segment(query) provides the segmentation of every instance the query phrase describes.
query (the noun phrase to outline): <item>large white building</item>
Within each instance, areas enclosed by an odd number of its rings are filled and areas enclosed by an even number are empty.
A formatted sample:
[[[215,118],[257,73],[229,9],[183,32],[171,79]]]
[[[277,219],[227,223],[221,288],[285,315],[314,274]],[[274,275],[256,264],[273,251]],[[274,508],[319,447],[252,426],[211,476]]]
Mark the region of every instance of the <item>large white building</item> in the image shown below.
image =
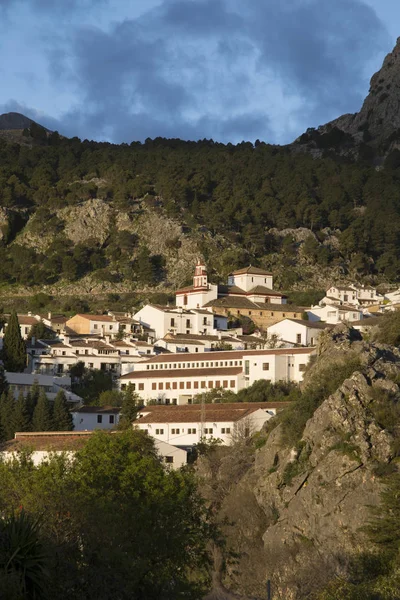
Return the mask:
[[[266,403],[231,403],[179,406],[153,406],[145,407],[139,414],[134,426],[146,432],[156,439],[178,446],[188,447],[193,446],[203,441],[218,439],[225,445],[229,445],[260,431],[265,422],[275,415],[277,411],[290,403]]]
[[[135,320],[151,328],[155,331],[156,338],[160,339],[169,333],[174,334],[217,335],[217,329],[227,329],[227,317],[215,316],[211,311],[199,309],[185,309],[181,307],[175,308],[149,304],[140,309],[134,316]]]
[[[120,408],[111,406],[83,406],[72,411],[74,431],[92,431],[96,429],[104,429],[108,430],[116,428],[119,422],[120,414]]]
[[[378,293],[375,287],[362,285],[350,284],[345,286],[331,286],[326,292],[326,296],[321,301],[321,303],[328,304],[340,304],[357,307],[366,307],[384,302],[385,297],[383,295]]]
[[[218,351],[207,353],[183,353],[159,355],[136,364],[134,371],[121,376],[118,383],[123,390],[130,384],[145,402],[153,401],[166,404],[190,404],[193,397],[208,390],[221,388],[235,393],[261,379],[274,383],[278,381],[287,381],[300,382],[314,348],[280,348],[279,349],[228,351]]]
[[[328,304],[324,306],[313,306],[309,309],[306,310],[309,321],[323,321],[329,324],[337,324],[341,322],[349,322],[361,320],[363,317],[363,313],[354,306]]]

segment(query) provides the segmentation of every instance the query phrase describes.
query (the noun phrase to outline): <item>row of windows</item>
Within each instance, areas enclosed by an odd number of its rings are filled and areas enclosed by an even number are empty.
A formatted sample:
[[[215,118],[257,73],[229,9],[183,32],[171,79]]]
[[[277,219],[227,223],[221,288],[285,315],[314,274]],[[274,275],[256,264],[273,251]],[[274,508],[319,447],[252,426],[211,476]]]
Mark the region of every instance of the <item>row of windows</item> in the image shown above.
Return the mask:
[[[171,434],[174,435],[179,435],[180,433],[184,434],[185,432],[184,428],[172,428],[171,430]],[[221,429],[221,434],[230,434],[231,432],[231,428],[229,427],[224,427],[222,428]],[[187,434],[195,434],[197,433],[197,429],[195,428],[188,428],[187,430]],[[155,434],[158,435],[164,435],[164,430],[165,429],[161,428],[155,430]],[[213,428],[204,428],[204,434],[213,434]]]
[[[216,380],[215,382],[211,381],[197,381],[191,382],[189,381],[185,382],[183,381],[179,382],[179,389],[192,389],[192,382],[193,384],[193,389],[216,388],[234,388],[236,384],[235,380]],[[158,387],[156,382],[152,382],[152,390],[163,390],[178,389],[178,382],[158,382]],[[139,388],[140,390],[140,385],[144,385],[139,383]]]
[[[256,312],[252,313],[251,309],[246,311],[241,310],[237,310],[236,313],[238,315],[242,315],[247,316],[256,315]],[[287,315],[286,316],[286,313],[280,313],[283,319],[287,316],[291,318],[296,318],[301,315],[297,315],[297,313],[291,313]],[[271,311],[268,315],[266,310],[259,312],[259,316],[271,316],[271,317],[275,316],[275,313]]]
[[[146,366],[147,370],[152,369],[167,369],[198,368],[229,367],[238,366],[242,366],[242,360],[219,361],[184,363],[151,364]]]

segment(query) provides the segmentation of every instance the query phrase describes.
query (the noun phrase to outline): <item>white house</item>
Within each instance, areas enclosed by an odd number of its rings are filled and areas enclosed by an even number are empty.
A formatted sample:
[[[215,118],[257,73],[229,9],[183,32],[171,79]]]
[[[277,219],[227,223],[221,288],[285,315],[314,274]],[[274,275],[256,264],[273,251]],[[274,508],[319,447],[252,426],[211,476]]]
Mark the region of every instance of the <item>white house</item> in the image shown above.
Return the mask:
[[[167,442],[176,446],[189,447],[197,444],[204,440],[218,439],[225,445],[229,445],[236,441],[247,437],[260,430],[266,421],[273,417],[279,409],[286,407],[289,403],[227,403],[225,404],[214,404],[179,406],[153,406],[145,407],[139,414],[134,426],[146,432],[156,439]]]
[[[109,406],[83,406],[72,411],[73,423],[75,431],[92,431],[96,429],[115,429],[119,423],[120,413],[120,408]]]
[[[376,288],[370,286],[351,284],[344,286],[331,286],[326,292],[326,296],[321,300],[320,304],[342,304],[356,307],[374,305],[378,304],[384,301],[384,296],[377,292]]]
[[[82,398],[71,391],[71,378],[68,376],[59,377],[52,375],[33,374],[23,373],[5,372],[5,376],[10,388],[13,392],[16,399],[21,392],[25,395],[30,391],[35,382],[38,384],[39,388],[44,390],[49,400],[54,400],[57,394],[60,390],[64,391],[66,398],[69,403],[80,404],[82,403]]]
[[[285,319],[273,325],[272,325],[267,328],[268,337],[276,336],[278,340],[282,340],[282,342],[286,342],[303,346],[315,346],[319,336],[323,330],[330,327],[329,324],[318,321],[310,321],[298,319]]]
[[[314,348],[279,348],[277,349],[231,351],[219,351],[203,353],[190,353],[162,354],[135,364],[135,370],[120,377],[119,386],[124,390],[130,383],[145,402],[154,401],[163,404],[187,404],[192,402],[193,397],[208,390],[221,388],[235,393],[262,378],[271,382],[284,381],[300,382]]]
[[[33,325],[34,325],[40,322],[40,318],[35,317],[30,313],[26,314],[28,315],[22,314],[18,314],[18,320],[22,339],[26,340]],[[8,324],[9,315],[5,315],[5,322],[4,326],[0,332],[0,338],[2,339]]]
[[[323,321],[329,324],[336,324],[345,321],[355,321],[363,319],[363,313],[353,306],[337,305],[331,304],[333,305],[317,306],[313,306],[309,309],[306,310],[310,322],[319,321]]]
[[[216,327],[217,323],[212,311],[196,309],[173,308],[149,304],[140,309],[135,315],[135,319],[142,324],[154,329],[157,340],[163,338],[167,333],[175,334],[216,335],[217,332]],[[227,317],[218,316],[218,322],[219,326],[224,325],[224,329],[227,329]]]
[[[228,277],[228,285],[237,287],[247,292],[258,286],[266,287],[272,290],[273,286],[273,277],[272,273],[250,265],[249,267],[248,267],[233,271]]]
[[[1,459],[7,462],[20,456],[21,451],[27,450],[31,452],[31,458],[35,466],[37,466],[52,455],[66,454],[69,459],[73,459],[75,452],[83,448],[94,431],[61,431],[59,432],[16,432],[14,439],[3,443],[0,447],[0,455]],[[187,453],[184,449],[175,447],[162,440],[154,439],[155,448],[160,459],[168,468],[179,469],[187,463]],[[119,432],[111,432],[116,436]]]

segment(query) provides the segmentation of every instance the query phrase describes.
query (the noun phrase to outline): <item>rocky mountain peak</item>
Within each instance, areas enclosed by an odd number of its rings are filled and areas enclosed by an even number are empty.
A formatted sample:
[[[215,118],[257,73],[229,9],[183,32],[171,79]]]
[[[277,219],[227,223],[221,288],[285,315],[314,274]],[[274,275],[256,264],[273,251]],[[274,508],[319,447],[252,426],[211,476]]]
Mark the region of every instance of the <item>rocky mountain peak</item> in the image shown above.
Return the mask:
[[[333,149],[338,153],[356,157],[360,156],[373,159],[378,163],[393,150],[400,147],[400,36],[393,50],[385,57],[381,69],[371,77],[369,93],[358,113],[346,114],[314,130],[310,129],[296,140],[296,144],[302,144],[305,150],[320,150]]]
[[[30,126],[34,121],[28,117],[20,113],[15,112],[3,113],[5,114],[0,115],[0,130],[18,130],[31,127]]]

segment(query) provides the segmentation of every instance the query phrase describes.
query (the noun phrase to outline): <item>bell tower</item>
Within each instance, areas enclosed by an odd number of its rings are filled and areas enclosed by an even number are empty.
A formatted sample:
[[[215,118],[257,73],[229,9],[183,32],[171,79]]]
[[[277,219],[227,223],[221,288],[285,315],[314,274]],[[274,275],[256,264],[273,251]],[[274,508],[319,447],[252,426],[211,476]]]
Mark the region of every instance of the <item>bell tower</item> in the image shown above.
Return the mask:
[[[198,260],[195,268],[195,272],[193,280],[193,286],[195,289],[204,288],[208,288],[208,281],[206,267],[202,261]]]

